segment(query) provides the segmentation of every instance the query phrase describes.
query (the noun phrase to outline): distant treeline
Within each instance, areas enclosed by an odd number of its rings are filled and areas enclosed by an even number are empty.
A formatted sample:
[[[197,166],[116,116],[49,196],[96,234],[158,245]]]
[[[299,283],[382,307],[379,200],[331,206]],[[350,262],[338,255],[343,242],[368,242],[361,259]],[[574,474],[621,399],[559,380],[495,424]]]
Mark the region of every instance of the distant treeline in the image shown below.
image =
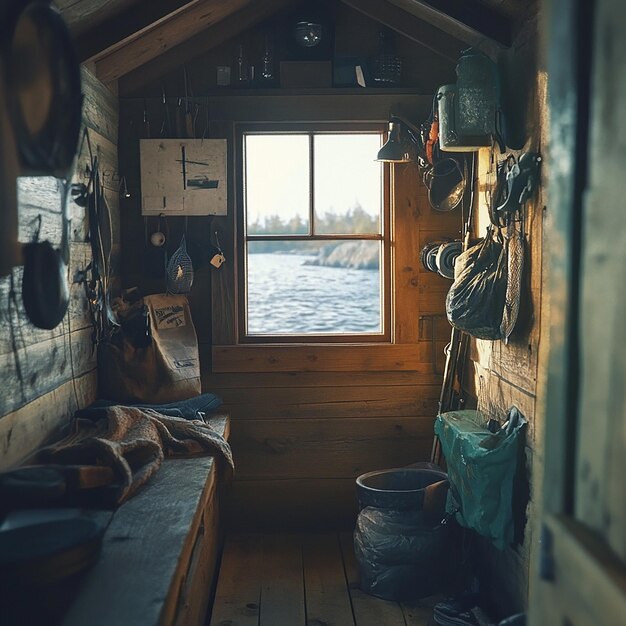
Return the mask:
[[[342,214],[327,212],[321,217],[316,215],[315,224],[315,234],[369,234],[378,232],[379,226],[379,220],[377,216],[371,216],[358,203],[355,207]],[[277,215],[263,219],[264,221],[257,220],[248,226],[248,235],[308,235],[308,221],[297,215],[288,221],[284,221]],[[314,241],[304,241],[300,242],[288,241],[258,241],[249,246],[249,253],[295,252],[305,254],[316,254],[322,244]]]

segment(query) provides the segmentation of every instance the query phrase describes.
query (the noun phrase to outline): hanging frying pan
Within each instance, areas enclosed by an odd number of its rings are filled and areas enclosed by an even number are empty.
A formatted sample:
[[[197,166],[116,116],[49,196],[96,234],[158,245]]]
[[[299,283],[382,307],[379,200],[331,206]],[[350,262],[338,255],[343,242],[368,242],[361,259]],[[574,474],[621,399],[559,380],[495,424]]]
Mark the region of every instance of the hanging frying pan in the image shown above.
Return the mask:
[[[69,184],[64,182],[62,196],[62,236],[61,247],[58,251],[48,241],[40,242],[37,236],[33,242],[27,244],[23,247],[24,267],[22,283],[22,297],[25,310],[31,322],[36,326],[43,329],[54,329],[62,320],[69,305],[68,265],[69,261],[69,237],[68,194]]]
[[[424,181],[429,191],[428,195],[431,206],[436,210],[442,212],[450,211],[456,208],[460,203],[463,197],[465,190],[466,182],[458,160],[451,158],[447,158],[442,160],[437,161],[430,170],[428,170],[424,176]]]
[[[58,12],[50,7],[48,2],[41,0],[26,3],[24,8],[15,15],[7,37],[8,46],[5,51],[7,107],[10,115],[22,167],[21,175],[50,175],[62,178],[70,177],[80,131],[82,102],[80,68],[67,27]]]
[[[22,3],[11,16],[4,52],[7,107],[11,120],[21,166],[19,173],[23,175],[49,175],[64,179],[70,179],[81,125],[82,102],[80,69],[69,33],[60,15],[43,0]],[[69,221],[67,213],[68,184],[64,183],[62,198],[62,234],[61,249],[57,250],[48,242],[33,241],[23,247],[24,269],[22,292],[26,313],[35,326],[51,330],[61,322],[69,306],[69,290],[67,272],[69,260]]]

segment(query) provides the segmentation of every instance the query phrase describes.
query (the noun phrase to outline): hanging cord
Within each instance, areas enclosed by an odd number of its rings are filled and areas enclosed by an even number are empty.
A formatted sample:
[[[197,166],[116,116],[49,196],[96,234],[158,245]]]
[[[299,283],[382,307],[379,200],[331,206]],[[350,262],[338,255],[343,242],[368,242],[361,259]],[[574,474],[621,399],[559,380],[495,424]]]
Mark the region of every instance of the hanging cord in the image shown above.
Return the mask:
[[[209,102],[209,98],[207,95],[206,99],[205,110],[206,112],[205,127],[201,138],[202,142],[210,137],[210,115]]]
[[[160,136],[163,137],[166,133],[165,132],[167,128],[167,134],[171,134],[171,126],[168,106],[165,88],[165,84],[162,84],[162,95],[163,117],[160,132]]]
[[[446,359],[446,364],[438,406],[438,414],[452,410],[455,388],[455,377],[459,383],[459,364],[461,356],[466,350],[463,344],[468,341],[468,336],[457,329],[452,327],[450,344],[448,344],[450,351]],[[463,226],[463,251],[468,250],[473,222],[476,180],[476,156],[472,155],[471,178],[469,189],[469,201],[467,219]],[[435,435],[431,451],[431,463],[440,464],[442,452],[439,438]],[[463,390],[459,388],[459,401]],[[461,362],[461,370],[465,364]]]
[[[64,336],[67,334],[67,347],[69,355],[71,377],[76,410],[80,409],[79,397],[77,387],[75,366],[72,342],[72,330],[70,310],[68,306],[68,310],[66,316],[62,322],[62,326],[64,331]],[[65,331],[65,319],[67,322],[67,333]],[[72,286],[70,285],[70,291]]]
[[[69,302],[62,323],[62,328],[65,336],[65,321],[67,321],[67,337],[73,392],[77,411],[80,407],[79,398],[77,387],[72,341],[71,308],[71,291],[74,284],[74,279],[70,279],[70,239],[71,221],[69,217],[69,209],[68,204],[70,200],[71,182],[68,180],[61,181],[62,189],[63,232],[62,236],[61,253],[66,266],[67,277],[69,293]],[[83,136],[86,140],[91,158],[92,150],[90,139],[86,127]],[[79,276],[83,275],[79,272]]]
[[[10,278],[10,286],[7,311],[11,337],[11,345],[15,363],[16,372],[19,383],[23,403],[26,403],[27,399],[25,389],[24,378],[19,355],[18,339],[15,325],[13,322],[13,312],[15,312],[19,333],[19,337],[23,348],[25,349],[25,345],[24,338],[19,325],[19,311],[17,299],[17,292],[15,284],[15,278],[13,269],[11,269]]]
[[[471,168],[471,173],[468,173],[467,161],[465,161],[464,168],[465,179],[469,181],[470,186],[469,201],[467,215],[467,219],[463,224],[463,252],[469,249],[473,229],[474,205],[476,196],[477,170],[476,164],[477,158],[476,153],[472,153]],[[469,335],[466,333],[461,333],[460,344],[455,372],[457,380],[459,393],[458,402],[458,408],[461,409],[465,407],[465,398],[463,397],[466,365],[469,348]]]

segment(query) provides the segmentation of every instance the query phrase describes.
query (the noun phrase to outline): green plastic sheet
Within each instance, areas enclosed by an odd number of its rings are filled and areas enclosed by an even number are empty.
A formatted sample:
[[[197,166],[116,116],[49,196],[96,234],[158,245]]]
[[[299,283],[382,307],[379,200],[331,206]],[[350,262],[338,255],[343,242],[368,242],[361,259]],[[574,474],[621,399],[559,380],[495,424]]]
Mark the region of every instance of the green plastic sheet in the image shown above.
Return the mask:
[[[485,417],[478,412],[469,410],[448,412],[438,416],[435,425],[435,432],[439,439],[447,463],[450,486],[447,504],[447,512],[454,515],[461,526],[471,529],[490,539],[497,548],[503,549],[513,541],[515,532],[513,510],[514,482],[516,478],[526,422],[516,408],[509,410],[509,422],[495,434],[487,430]]]

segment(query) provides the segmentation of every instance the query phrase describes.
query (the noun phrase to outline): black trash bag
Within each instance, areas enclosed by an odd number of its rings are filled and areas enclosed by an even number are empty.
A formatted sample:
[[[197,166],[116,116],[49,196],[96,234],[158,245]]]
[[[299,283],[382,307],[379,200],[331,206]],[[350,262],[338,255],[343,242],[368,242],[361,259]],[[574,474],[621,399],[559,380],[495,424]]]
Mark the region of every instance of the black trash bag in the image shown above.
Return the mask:
[[[361,589],[367,593],[387,600],[398,601],[416,600],[440,592],[447,574],[448,555],[450,542],[449,524],[430,525],[425,523],[423,511],[397,511],[366,506],[359,514],[354,535],[355,556],[358,563],[361,577]]]
[[[501,328],[504,311],[507,282],[507,270],[506,251],[502,243],[493,236],[493,230],[491,229],[482,241],[468,249],[457,258],[455,266],[455,279],[447,295],[446,302],[447,319],[452,326],[476,338],[490,340],[497,340],[502,338]]]

